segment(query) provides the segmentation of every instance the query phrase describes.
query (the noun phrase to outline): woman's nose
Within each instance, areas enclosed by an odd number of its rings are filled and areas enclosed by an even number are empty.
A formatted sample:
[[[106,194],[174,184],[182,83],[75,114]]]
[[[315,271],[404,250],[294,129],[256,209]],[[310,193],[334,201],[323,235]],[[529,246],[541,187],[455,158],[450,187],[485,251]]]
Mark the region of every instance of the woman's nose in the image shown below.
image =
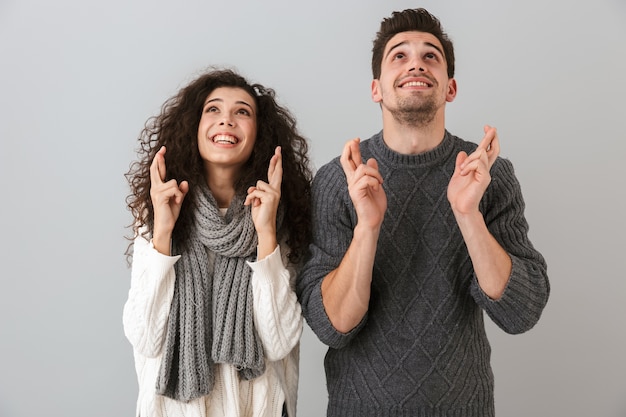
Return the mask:
[[[234,123],[233,121],[230,117],[226,116],[221,120],[220,125],[227,125],[232,127],[233,125],[234,127]]]

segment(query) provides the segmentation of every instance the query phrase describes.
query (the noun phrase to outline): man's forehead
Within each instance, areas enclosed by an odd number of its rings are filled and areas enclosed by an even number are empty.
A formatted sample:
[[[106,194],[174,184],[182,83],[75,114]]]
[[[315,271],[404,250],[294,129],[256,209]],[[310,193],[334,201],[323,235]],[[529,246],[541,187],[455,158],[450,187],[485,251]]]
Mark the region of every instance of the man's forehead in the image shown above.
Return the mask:
[[[387,43],[385,49],[385,55],[391,49],[396,47],[401,44],[412,42],[424,43],[432,45],[441,51],[443,51],[443,47],[441,43],[437,37],[431,33],[418,31],[407,31],[398,33],[391,38]]]

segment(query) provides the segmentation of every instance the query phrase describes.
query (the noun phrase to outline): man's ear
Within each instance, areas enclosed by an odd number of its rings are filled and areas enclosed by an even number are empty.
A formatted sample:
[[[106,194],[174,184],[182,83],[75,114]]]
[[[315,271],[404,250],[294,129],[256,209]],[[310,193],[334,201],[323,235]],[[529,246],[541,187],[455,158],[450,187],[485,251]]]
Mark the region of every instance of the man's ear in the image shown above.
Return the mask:
[[[372,81],[371,88],[371,92],[372,100],[377,103],[380,103],[382,100],[382,94],[380,90],[380,82],[377,78]]]
[[[448,91],[446,95],[446,100],[447,102],[451,102],[455,99],[457,92],[457,84],[455,79],[451,78],[448,82]]]

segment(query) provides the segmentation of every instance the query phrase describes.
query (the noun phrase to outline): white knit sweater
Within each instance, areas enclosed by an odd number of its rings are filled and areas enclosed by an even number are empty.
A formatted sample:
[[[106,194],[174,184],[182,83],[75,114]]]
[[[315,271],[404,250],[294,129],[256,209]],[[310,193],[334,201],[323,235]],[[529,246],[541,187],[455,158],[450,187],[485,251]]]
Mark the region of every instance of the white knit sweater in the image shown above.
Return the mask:
[[[248,381],[240,380],[237,371],[232,365],[216,364],[214,388],[209,395],[186,403],[155,394],[155,386],[160,367],[175,279],[174,265],[180,256],[165,256],[154,249],[152,243],[141,237],[137,237],[134,244],[133,261],[129,294],[123,310],[124,331],[133,348],[139,387],[136,416],[147,417],[276,417],[280,416],[284,402],[290,417],[295,416],[299,366],[299,342],[302,330],[301,308],[294,292],[295,270],[286,268],[287,260],[281,253],[280,246],[270,255],[260,261],[249,263],[253,271],[252,280],[254,315],[255,325],[263,344],[266,361],[266,371],[261,377]]]

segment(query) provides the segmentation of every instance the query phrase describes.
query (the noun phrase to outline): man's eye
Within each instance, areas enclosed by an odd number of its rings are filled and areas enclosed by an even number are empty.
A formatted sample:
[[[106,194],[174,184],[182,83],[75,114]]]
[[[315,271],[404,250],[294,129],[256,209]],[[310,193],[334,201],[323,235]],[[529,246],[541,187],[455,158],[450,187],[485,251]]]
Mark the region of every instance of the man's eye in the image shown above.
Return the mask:
[[[425,56],[425,58],[430,59],[435,59],[438,57],[433,53],[427,53]]]
[[[405,57],[406,56],[402,53],[397,53],[394,57],[394,59],[401,59]]]

